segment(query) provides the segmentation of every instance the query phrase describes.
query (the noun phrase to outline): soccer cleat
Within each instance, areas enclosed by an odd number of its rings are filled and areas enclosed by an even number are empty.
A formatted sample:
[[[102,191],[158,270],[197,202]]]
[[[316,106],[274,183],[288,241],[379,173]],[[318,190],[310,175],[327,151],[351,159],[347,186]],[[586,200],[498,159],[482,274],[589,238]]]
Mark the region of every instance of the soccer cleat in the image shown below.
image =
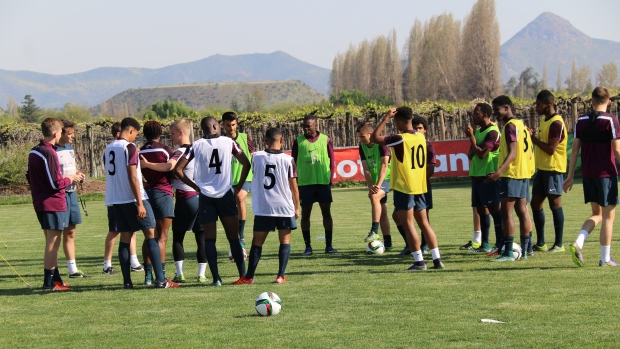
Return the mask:
[[[179,288],[179,284],[174,282],[169,279],[167,279],[163,282],[161,282],[155,281],[155,288]]]
[[[372,231],[370,231],[366,238],[363,240],[366,242],[371,242],[377,240],[379,240],[379,235],[376,233]]]
[[[286,282],[286,278],[282,276],[277,276],[276,281],[275,279],[274,283],[279,284]]]
[[[544,244],[541,246],[536,244],[533,246],[533,250],[536,251],[541,252],[545,252],[549,250],[548,246],[545,244]]]
[[[102,274],[109,275],[116,274],[116,272],[113,267],[108,267],[107,269],[103,269],[103,270]]]
[[[614,267],[618,266],[617,262],[610,258],[610,260],[608,262],[604,263],[603,262],[599,260],[599,267],[605,267],[607,266]]]
[[[554,245],[547,251],[545,252],[550,253],[565,252],[565,250],[564,246],[559,246]]]
[[[250,284],[254,284],[254,279],[252,278],[247,278],[244,276],[242,276],[236,281],[231,284],[233,285]]]
[[[303,253],[302,256],[312,256],[313,252],[311,247],[307,247]]]
[[[175,277],[173,279],[174,282],[180,283],[184,283],[185,281],[185,279],[184,274],[175,274]]]
[[[153,281],[153,275],[150,273],[145,273],[145,278],[144,285],[148,286],[152,285]]]
[[[411,254],[411,251],[409,247],[407,246],[398,254],[401,256],[407,256]]]
[[[412,272],[418,271],[422,271],[427,269],[427,267],[424,261],[419,261],[421,262],[414,262],[414,264],[406,270]]]
[[[535,255],[535,252],[533,251],[528,251],[527,253],[522,255],[522,257],[523,257],[527,258],[528,256],[531,257]]]
[[[60,281],[62,282],[59,282],[62,286],[67,288],[70,287],[70,284],[64,281]]]
[[[61,282],[53,282],[52,286],[50,287],[43,286],[43,290],[46,291],[69,291],[70,289],[69,287],[63,286]]]
[[[209,285],[211,286],[216,287],[221,287],[222,285],[221,280],[217,280],[213,282]]]
[[[385,246],[385,252],[391,252],[395,251],[395,250],[394,246]]]
[[[494,247],[487,253],[487,257],[491,257],[498,256],[499,254],[500,249],[496,246],[492,246]]]
[[[583,268],[584,262],[582,254],[582,249],[575,245],[571,245],[569,248],[572,256],[573,262],[578,266]]]
[[[426,245],[422,245],[421,248],[422,253],[425,254],[429,254],[430,252],[430,250],[428,246]]]
[[[124,284],[123,288],[126,289],[133,289],[134,287],[132,283],[126,283],[128,284]]]
[[[498,257],[489,261],[493,262],[514,262],[516,258],[502,255]]]
[[[473,242],[471,239],[467,244],[464,245],[459,247],[459,250],[472,250],[477,248],[480,247],[480,243]]]
[[[207,277],[203,276],[198,276],[197,278],[197,282],[200,283],[207,283],[208,280]]]
[[[69,275],[70,278],[90,278],[92,277],[85,274],[79,270],[77,272]]]
[[[132,265],[131,270],[131,272],[137,272],[144,271],[144,269],[143,265],[138,265],[140,266],[134,267]]]
[[[442,258],[438,258],[433,260],[433,269],[444,269],[445,267],[441,259]]]
[[[488,244],[481,244],[480,247],[476,248],[471,251],[474,253],[487,253],[487,254],[491,252],[491,250]]]
[[[325,253],[328,254],[340,254],[340,252],[331,246],[329,246],[325,248]]]

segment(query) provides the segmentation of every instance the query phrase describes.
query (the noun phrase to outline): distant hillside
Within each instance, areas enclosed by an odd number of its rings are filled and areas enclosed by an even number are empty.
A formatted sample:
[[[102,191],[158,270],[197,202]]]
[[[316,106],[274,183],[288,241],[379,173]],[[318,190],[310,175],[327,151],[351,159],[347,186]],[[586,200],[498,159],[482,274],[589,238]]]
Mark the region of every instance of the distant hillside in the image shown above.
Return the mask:
[[[100,68],[81,73],[64,75],[54,75],[25,71],[14,71],[0,70],[0,103],[4,105],[10,96],[20,102],[26,94],[31,94],[40,107],[61,107],[67,102],[90,106],[94,106],[125,90],[153,86],[174,85],[182,83],[193,84],[216,82],[246,82],[299,80],[322,94],[327,94],[330,70],[301,61],[281,51],[268,54],[251,54],[232,56],[216,55],[194,62],[179,64],[157,69],[133,68]]]
[[[281,82],[220,83],[219,83],[195,84],[187,84],[130,89],[116,95],[94,108],[94,114],[100,114],[104,108],[106,113],[113,114],[126,109],[131,114],[143,111],[159,100],[163,101],[167,99],[184,101],[186,105],[196,109],[218,106],[229,109],[234,98],[243,109],[247,94],[252,94],[257,89],[262,97],[263,106],[268,108],[282,103],[299,104],[308,104],[323,101],[326,97],[299,81],[285,81]]]
[[[501,46],[501,55],[502,81],[506,82],[513,76],[518,77],[528,66],[532,66],[539,75],[539,80],[542,80],[543,64],[547,64],[548,80],[549,86],[555,88],[559,65],[561,68],[562,82],[570,75],[573,59],[579,67],[586,65],[590,66],[593,76],[592,83],[596,85],[595,76],[605,63],[614,62],[620,69],[620,43],[606,40],[594,39],[589,37],[575,28],[570,22],[550,12],[545,12],[540,15],[509,40]],[[585,25],[593,25],[596,23],[584,17]]]

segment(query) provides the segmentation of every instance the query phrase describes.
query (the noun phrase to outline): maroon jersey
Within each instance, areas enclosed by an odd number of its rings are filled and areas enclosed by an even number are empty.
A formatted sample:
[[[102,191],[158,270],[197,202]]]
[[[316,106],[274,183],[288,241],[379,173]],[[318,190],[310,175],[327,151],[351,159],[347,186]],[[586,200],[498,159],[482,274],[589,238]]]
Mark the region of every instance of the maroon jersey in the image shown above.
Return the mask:
[[[39,212],[62,212],[66,211],[66,207],[65,188],[71,185],[72,181],[68,178],[63,178],[62,173],[55,146],[42,140],[39,144],[32,148],[28,157],[28,168],[26,173],[26,177],[30,186],[34,209]]]
[[[588,115],[579,117],[575,126],[574,137],[581,141],[581,161],[582,176],[585,178],[607,178],[618,174],[611,142],[613,140],[619,138],[620,125],[617,116],[611,114],[599,112],[593,112]]]
[[[142,172],[145,183],[144,185],[145,189],[158,189],[172,196],[173,196],[173,192],[171,182],[171,172],[161,172],[144,168]],[[167,163],[172,156],[173,152],[169,147],[156,141],[150,141],[140,148],[140,154],[148,161],[152,163]]]

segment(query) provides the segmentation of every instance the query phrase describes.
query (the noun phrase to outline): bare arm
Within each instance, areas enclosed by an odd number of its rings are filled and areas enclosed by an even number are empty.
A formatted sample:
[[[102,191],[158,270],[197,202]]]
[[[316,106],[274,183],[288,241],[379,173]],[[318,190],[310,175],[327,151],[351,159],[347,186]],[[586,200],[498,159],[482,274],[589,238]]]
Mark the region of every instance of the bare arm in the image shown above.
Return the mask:
[[[500,166],[497,171],[494,172],[490,174],[488,178],[485,182],[493,182],[498,180],[500,176],[516,158],[517,144],[517,142],[511,142],[509,145],[509,152],[503,163]]]
[[[470,141],[471,146],[468,155],[469,159],[473,158],[474,155],[481,159],[482,159],[487,156],[488,153],[490,149],[486,147],[483,148],[477,145],[476,140],[474,134],[474,130],[471,125],[466,125],[465,130],[465,132],[468,137]]]
[[[127,168],[128,175],[130,187],[136,201],[137,208],[138,212],[138,218],[143,219],[146,217],[146,211],[144,207],[140,192],[140,184],[139,179],[137,173],[137,165],[128,165]]]
[[[145,168],[153,170],[159,172],[169,172],[173,170],[177,162],[177,160],[171,159],[167,162],[165,163],[152,163],[147,160],[143,155],[140,155],[141,159],[140,163],[141,167],[141,168]]]
[[[299,194],[296,177],[291,177],[287,180],[289,181],[289,185],[292,195],[294,205],[295,209],[295,219],[299,218],[300,214],[299,209],[300,205]]]
[[[385,126],[388,121],[394,116],[396,112],[396,108],[392,108],[386,113],[381,121],[377,126],[371,135],[370,140],[371,142],[376,143],[382,145],[386,145],[384,139],[385,138],[382,134]]]
[[[560,142],[560,140],[559,139],[551,140],[550,139],[548,143],[544,142],[536,137],[533,130],[529,128],[527,128],[530,134],[532,141],[536,146],[549,155],[553,155],[555,152]]]
[[[240,153],[234,154],[235,158],[241,163],[242,167],[242,172],[241,170],[240,178],[238,183],[235,187],[235,194],[239,193],[245,182],[251,168],[251,164],[245,153],[241,151]]]
[[[565,180],[562,185],[564,192],[568,192],[572,189],[574,174],[578,157],[580,153],[581,145],[580,139],[576,138],[573,138],[572,149],[571,157],[569,163],[569,167],[566,179]],[[614,147],[614,153],[616,150]]]

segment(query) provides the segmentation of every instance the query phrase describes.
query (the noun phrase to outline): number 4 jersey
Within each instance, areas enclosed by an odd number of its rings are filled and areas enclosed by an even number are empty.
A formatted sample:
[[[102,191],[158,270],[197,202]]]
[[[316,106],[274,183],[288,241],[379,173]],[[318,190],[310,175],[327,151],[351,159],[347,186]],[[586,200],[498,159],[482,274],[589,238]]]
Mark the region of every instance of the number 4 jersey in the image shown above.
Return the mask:
[[[252,161],[252,167],[254,174],[251,190],[252,194],[252,208],[255,216],[291,217],[295,215],[295,209],[289,184],[289,179],[297,177],[296,165],[292,157],[279,151],[272,150],[268,150],[255,152]]]
[[[140,188],[141,199],[145,200],[148,198],[144,190],[142,182],[142,176],[140,168],[138,150],[135,144],[131,143],[124,139],[117,139],[110,143],[106,148],[103,155],[103,160],[105,168],[106,179],[105,202],[105,206],[111,206],[115,204],[131,203],[136,201],[130,186],[127,166],[135,164]]]

